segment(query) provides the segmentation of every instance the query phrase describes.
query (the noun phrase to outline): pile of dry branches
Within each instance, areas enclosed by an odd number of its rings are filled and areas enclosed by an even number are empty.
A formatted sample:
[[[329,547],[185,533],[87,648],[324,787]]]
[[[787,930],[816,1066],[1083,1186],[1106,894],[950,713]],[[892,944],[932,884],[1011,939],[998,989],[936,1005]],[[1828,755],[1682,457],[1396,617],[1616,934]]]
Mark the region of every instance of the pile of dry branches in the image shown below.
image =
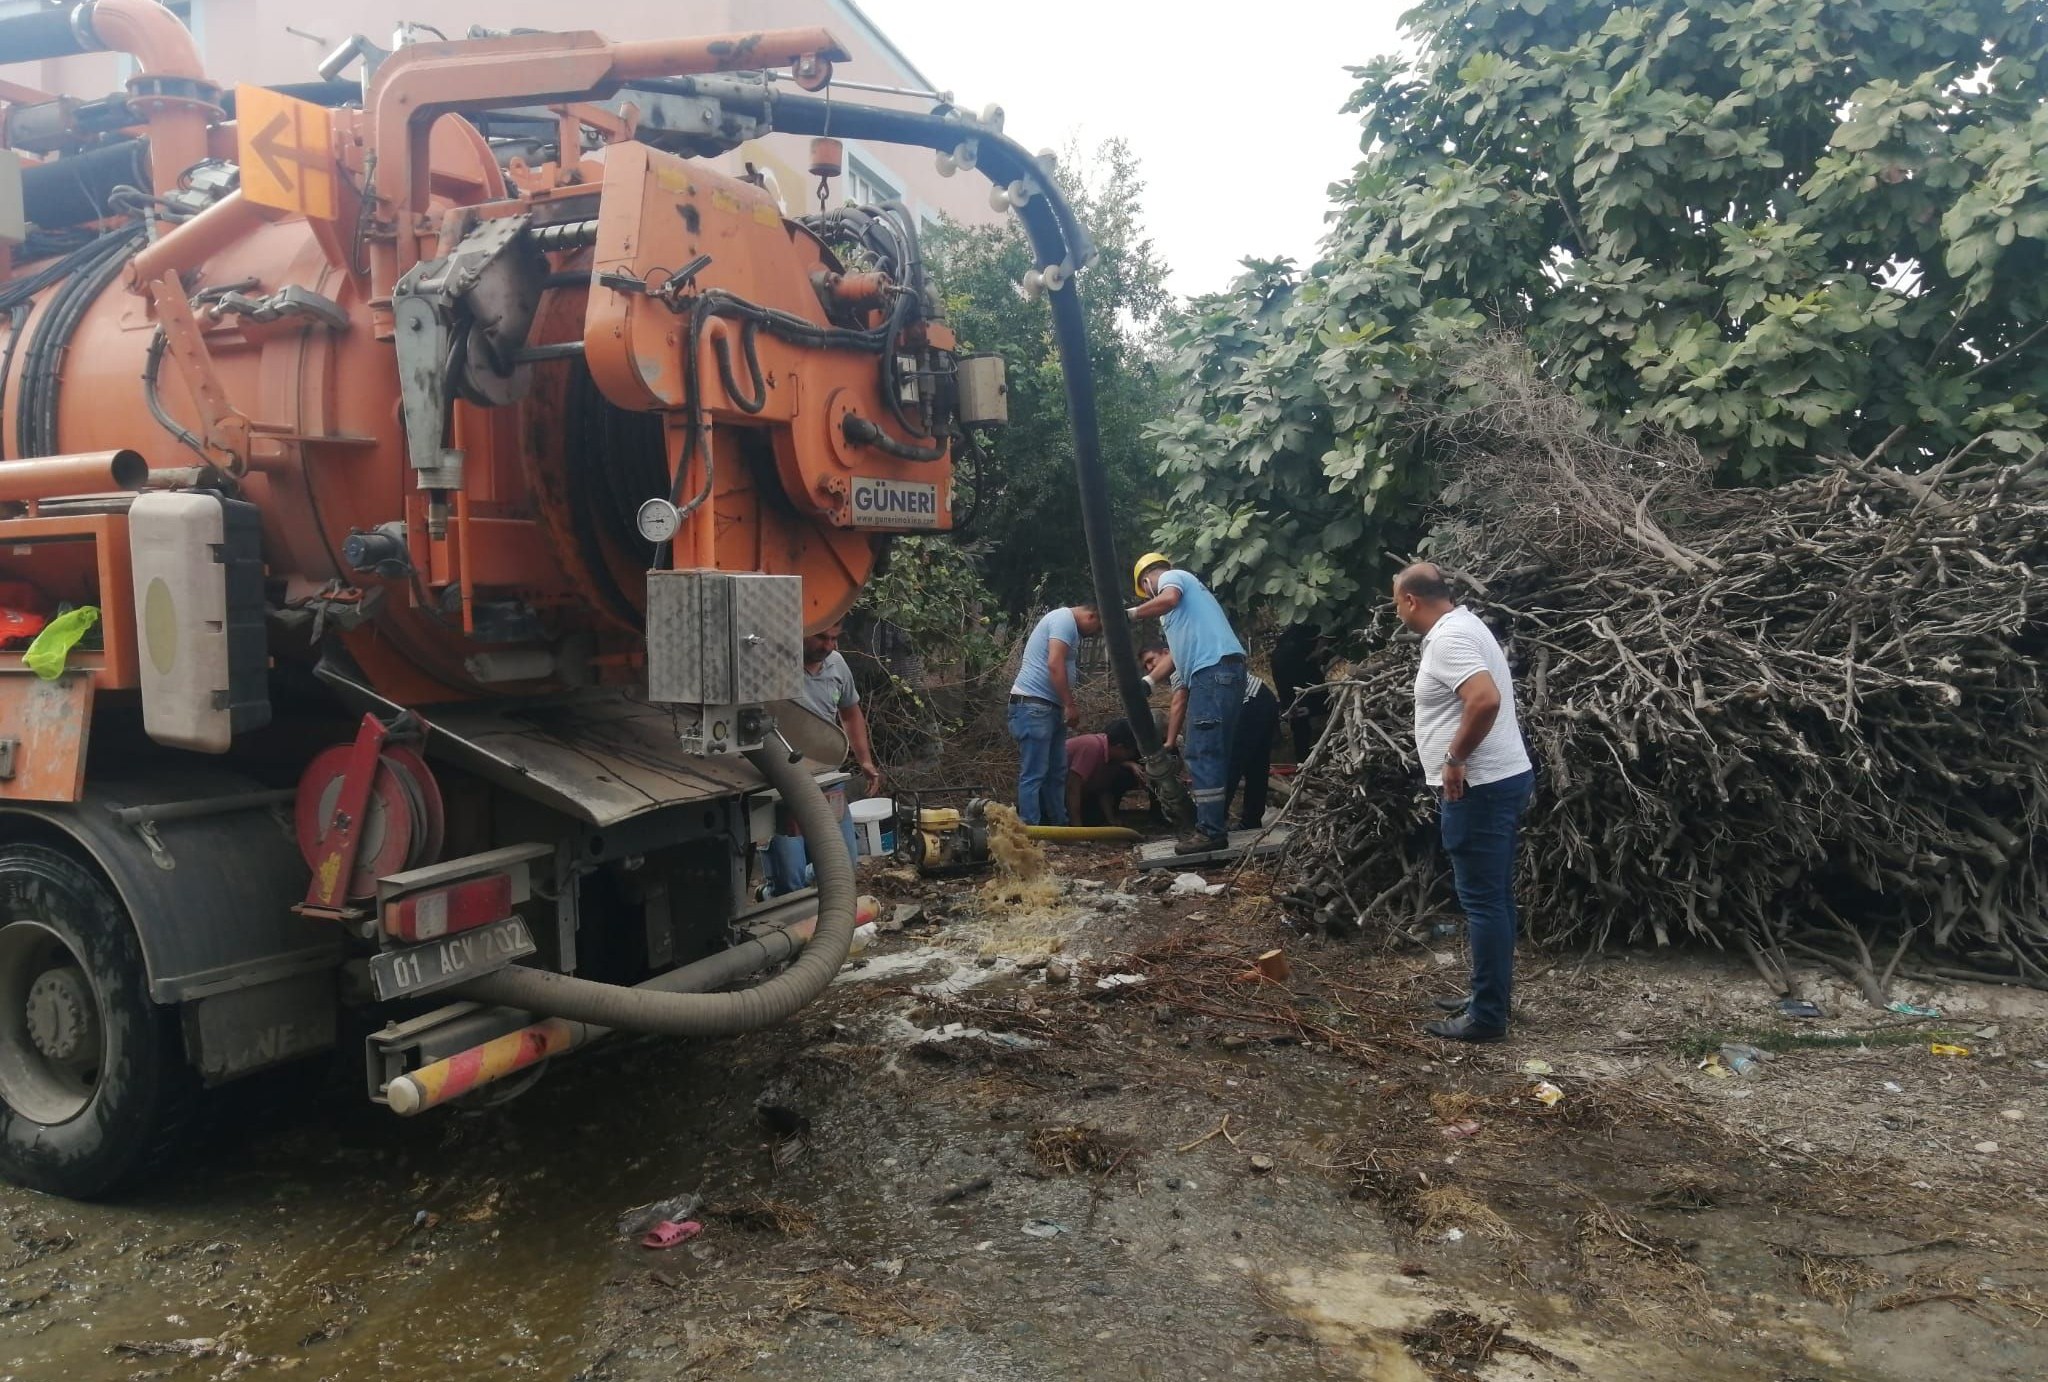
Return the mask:
[[[1676,447],[1624,447],[1512,364],[1498,369],[1497,404],[1440,420],[1440,443],[1453,460],[1438,554],[1507,647],[1539,789],[1525,828],[1519,895],[1528,932],[1541,943],[1581,946],[1691,938],[1744,949],[1781,989],[1791,956],[1824,961],[1854,978],[1877,1000],[1914,944],[1934,958],[1908,962],[1946,977],[2000,977],[2048,987],[2048,710],[2040,670],[2048,624],[2048,456],[2015,464],[1965,452],[1917,476],[1866,460],[1831,463],[1810,477],[1771,489],[1712,490],[1701,464]],[[1354,666],[1306,787],[1292,858],[1301,881],[1293,901],[1333,928],[1414,928],[1448,902],[1448,877],[1409,729],[1417,647],[1404,638]]]

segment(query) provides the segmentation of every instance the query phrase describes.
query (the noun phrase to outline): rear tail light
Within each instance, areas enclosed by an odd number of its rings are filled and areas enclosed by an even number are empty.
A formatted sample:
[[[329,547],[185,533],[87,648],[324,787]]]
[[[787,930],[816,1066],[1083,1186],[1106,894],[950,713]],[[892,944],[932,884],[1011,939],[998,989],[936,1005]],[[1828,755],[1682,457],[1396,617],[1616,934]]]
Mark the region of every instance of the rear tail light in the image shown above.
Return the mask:
[[[383,912],[383,925],[388,934],[408,942],[426,941],[482,926],[512,916],[512,880],[510,874],[496,873],[386,901]]]

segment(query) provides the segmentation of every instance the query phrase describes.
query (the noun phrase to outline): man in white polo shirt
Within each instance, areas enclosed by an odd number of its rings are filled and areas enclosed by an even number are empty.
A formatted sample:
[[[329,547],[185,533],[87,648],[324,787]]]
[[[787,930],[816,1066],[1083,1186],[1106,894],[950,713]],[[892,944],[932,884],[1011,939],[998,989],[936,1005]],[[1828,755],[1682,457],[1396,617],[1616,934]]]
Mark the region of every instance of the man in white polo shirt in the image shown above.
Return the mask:
[[[1400,621],[1423,638],[1415,686],[1414,729],[1418,753],[1428,784],[1438,790],[1441,839],[1452,862],[1455,887],[1468,922],[1471,969],[1470,998],[1437,1000],[1454,1017],[1424,1025],[1429,1034],[1458,1041],[1494,1041],[1505,1035],[1510,1016],[1513,958],[1518,924],[1513,889],[1519,823],[1533,788],[1533,769],[1519,731],[1511,672],[1496,637],[1474,613],[1452,601],[1449,583],[1435,564],[1421,563],[1405,568],[1394,581],[1394,601]]]

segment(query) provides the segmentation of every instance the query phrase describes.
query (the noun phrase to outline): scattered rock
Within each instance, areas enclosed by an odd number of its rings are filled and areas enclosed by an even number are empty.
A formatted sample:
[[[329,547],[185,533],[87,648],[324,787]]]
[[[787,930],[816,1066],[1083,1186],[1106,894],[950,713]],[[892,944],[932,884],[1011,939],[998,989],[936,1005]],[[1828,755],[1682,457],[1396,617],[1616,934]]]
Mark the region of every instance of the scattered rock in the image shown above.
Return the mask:
[[[1249,1164],[1252,1171],[1259,1174],[1270,1173],[1275,1167],[1275,1161],[1272,1156],[1262,1153],[1254,1153],[1249,1159]]]
[[[946,1190],[936,1198],[935,1204],[939,1206],[947,1206],[991,1189],[993,1185],[992,1176],[984,1174],[966,1182],[954,1186]],[[897,1263],[897,1271],[901,1269],[900,1259]]]
[[[1245,1047],[1248,1043],[1248,1039],[1240,1035],[1230,1034],[1222,1037],[1219,1044],[1226,1049],[1236,1050]]]
[[[1074,974],[1074,966],[1069,962],[1061,960],[1051,960],[1046,967],[1046,981],[1051,984],[1063,984],[1070,981]]]
[[[983,955],[978,957],[977,962],[978,967],[984,969],[992,969],[999,963],[999,957],[995,955]]]
[[[1162,1003],[1153,1006],[1153,1017],[1156,1023],[1163,1025],[1171,1024],[1175,1019],[1175,1013],[1171,1005]]]
[[[1974,1150],[1983,1154],[1995,1154],[2001,1149],[1998,1142],[1986,1139],[1975,1144]]]
[[[2023,1111],[2017,1108],[2008,1108],[2001,1111],[2001,1116],[2005,1121],[2018,1122],[2024,1121],[2025,1115]]]
[[[1022,958],[1016,963],[1019,970],[1025,972],[1036,972],[1048,969],[1051,963],[1051,956],[1044,954],[1032,954]]]

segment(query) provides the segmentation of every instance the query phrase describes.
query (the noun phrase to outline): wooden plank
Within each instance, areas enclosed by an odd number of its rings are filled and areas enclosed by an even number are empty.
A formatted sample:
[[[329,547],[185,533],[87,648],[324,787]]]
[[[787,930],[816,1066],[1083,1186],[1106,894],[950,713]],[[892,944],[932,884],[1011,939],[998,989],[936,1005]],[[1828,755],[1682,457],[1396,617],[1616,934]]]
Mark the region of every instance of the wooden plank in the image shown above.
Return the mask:
[[[0,672],[0,760],[11,757],[11,763],[0,761],[0,800],[76,802],[82,796],[95,683],[91,674],[73,672],[49,682],[23,671]]]
[[[1136,852],[1139,869],[1191,868],[1273,855],[1284,849],[1291,835],[1291,829],[1283,826],[1265,830],[1241,830],[1230,832],[1226,846],[1205,853],[1189,855],[1176,855],[1174,840],[1162,840],[1141,846]]]

